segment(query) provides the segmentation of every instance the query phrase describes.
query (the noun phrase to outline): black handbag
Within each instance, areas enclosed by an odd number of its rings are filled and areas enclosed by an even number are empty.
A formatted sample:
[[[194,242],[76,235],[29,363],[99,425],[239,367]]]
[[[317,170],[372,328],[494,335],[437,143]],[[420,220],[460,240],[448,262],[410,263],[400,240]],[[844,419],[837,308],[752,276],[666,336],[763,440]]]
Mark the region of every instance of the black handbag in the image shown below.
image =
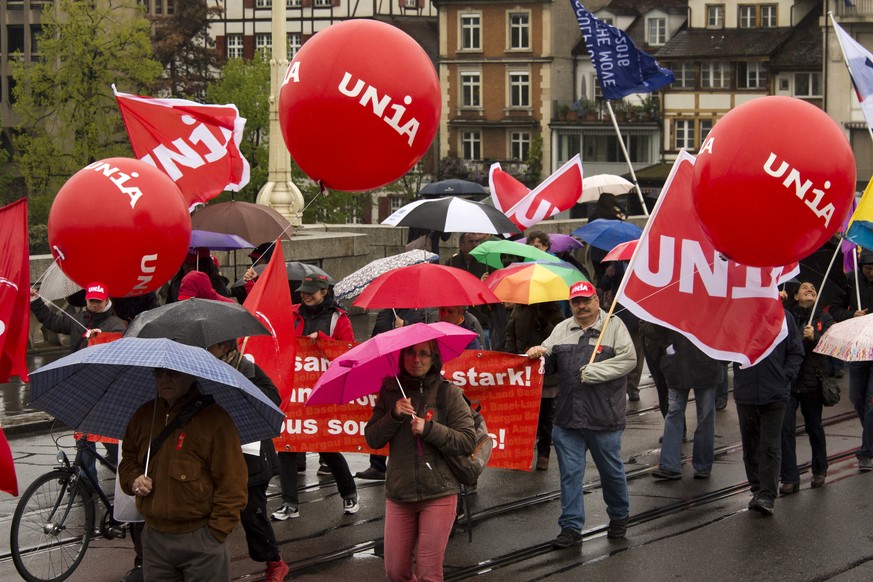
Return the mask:
[[[821,395],[824,406],[830,407],[840,403],[841,391],[839,385],[828,377],[821,377]]]

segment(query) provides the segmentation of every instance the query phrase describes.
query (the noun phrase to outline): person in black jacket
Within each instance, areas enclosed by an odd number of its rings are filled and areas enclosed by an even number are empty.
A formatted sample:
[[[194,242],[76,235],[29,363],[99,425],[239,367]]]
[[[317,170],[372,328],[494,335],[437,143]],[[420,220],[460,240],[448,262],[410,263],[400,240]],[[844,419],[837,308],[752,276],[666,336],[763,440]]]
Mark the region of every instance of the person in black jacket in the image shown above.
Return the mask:
[[[714,461],[715,412],[716,387],[721,375],[722,364],[705,354],[681,333],[661,326],[653,326],[658,340],[664,347],[664,355],[659,362],[669,390],[669,406],[665,421],[659,467],[651,474],[655,479],[670,480],[681,480],[681,447],[685,432],[685,413],[690,390],[694,390],[697,417],[692,456],[692,465],[695,479],[709,479]]]
[[[870,400],[873,396],[873,361],[849,362],[849,398],[853,405],[862,425],[861,445],[856,454],[860,472],[873,471],[873,405]],[[830,310],[834,320],[838,322],[867,315],[873,305],[873,251],[865,249],[860,252],[858,260],[858,272],[850,275],[848,283],[848,307],[843,304],[832,304]],[[857,294],[855,281],[857,278]]]
[[[278,582],[285,579],[289,569],[286,563],[281,559],[277,542],[267,511],[267,487],[274,474],[278,469],[278,457],[271,439],[242,445],[244,456],[248,469],[248,499],[247,504],[240,514],[240,520],[245,532],[249,555],[254,561],[266,563],[265,582]],[[266,373],[258,366],[243,356],[238,350],[236,340],[230,340],[211,345],[208,349],[213,355],[237,369],[266,395],[276,406],[280,406],[280,395],[275,385]]]
[[[814,283],[802,282],[793,297],[795,302],[790,309],[799,330],[802,330],[802,342],[805,355],[799,375],[793,382],[782,426],[781,448],[780,493],[784,495],[798,492],[800,485],[800,477],[796,456],[796,411],[799,406],[804,419],[805,430],[809,439],[812,457],[811,465],[812,473],[811,487],[816,488],[824,486],[828,467],[825,433],[822,424],[822,384],[827,365],[827,357],[813,351],[822,335],[833,323],[832,316],[819,310],[811,317],[812,308],[817,298],[817,292]]]
[[[749,503],[749,508],[764,515],[771,515],[774,508],[780,469],[781,433],[784,414],[789,397],[791,384],[798,375],[805,356],[797,326],[791,314],[786,312],[785,319],[789,333],[768,355],[752,366],[742,367],[734,362],[734,399],[737,409],[743,448],[743,461],[753,497]]]

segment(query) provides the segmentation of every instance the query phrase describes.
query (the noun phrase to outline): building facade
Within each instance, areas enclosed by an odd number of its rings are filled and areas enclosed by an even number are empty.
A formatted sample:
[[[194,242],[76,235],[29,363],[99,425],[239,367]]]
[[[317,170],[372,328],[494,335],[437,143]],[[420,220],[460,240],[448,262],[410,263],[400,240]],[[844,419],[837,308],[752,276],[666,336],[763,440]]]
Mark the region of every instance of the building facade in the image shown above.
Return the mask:
[[[552,146],[548,122],[553,116],[555,103],[572,101],[572,60],[569,51],[581,34],[568,4],[541,1],[508,2],[500,0],[439,0],[439,72],[444,104],[440,129],[440,158],[457,158],[472,180],[487,183],[488,170],[493,162],[500,162],[503,169],[517,176],[524,176],[527,170],[525,164],[534,148],[541,148],[542,171],[545,176],[551,171]]]

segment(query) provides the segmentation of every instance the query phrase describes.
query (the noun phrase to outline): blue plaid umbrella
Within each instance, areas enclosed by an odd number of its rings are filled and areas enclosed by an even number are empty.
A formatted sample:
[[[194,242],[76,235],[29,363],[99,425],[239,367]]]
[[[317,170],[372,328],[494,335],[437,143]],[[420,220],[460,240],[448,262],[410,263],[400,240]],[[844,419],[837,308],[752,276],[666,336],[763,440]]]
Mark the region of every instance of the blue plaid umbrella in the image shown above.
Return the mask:
[[[572,231],[572,235],[599,249],[609,251],[619,244],[640,238],[643,230],[635,224],[619,220],[597,219]]]
[[[284,415],[260,390],[239,372],[202,348],[185,345],[166,339],[151,339],[130,337],[80,350],[40,368],[30,375],[31,404],[77,430],[121,439],[131,417],[137,409],[157,396],[154,368],[164,368],[196,376],[201,393],[212,395],[217,403],[228,413],[236,425],[241,442],[246,443],[275,437],[279,434]]]
[[[379,276],[389,271],[399,268],[426,262],[438,262],[439,255],[421,249],[417,249],[373,261],[339,281],[334,288],[335,298],[341,301],[349,300],[360,294],[366,286]]]

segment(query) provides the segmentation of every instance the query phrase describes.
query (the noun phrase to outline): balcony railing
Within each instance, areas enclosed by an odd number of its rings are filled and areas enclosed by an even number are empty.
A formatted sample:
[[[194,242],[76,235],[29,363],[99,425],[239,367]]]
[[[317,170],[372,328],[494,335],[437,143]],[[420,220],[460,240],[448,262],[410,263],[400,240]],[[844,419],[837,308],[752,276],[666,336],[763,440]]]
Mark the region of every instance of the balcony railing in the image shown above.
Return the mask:
[[[830,4],[833,10],[834,14],[837,18],[860,18],[873,16],[873,0],[852,0],[853,6],[847,6],[846,2],[842,0],[834,0]]]

